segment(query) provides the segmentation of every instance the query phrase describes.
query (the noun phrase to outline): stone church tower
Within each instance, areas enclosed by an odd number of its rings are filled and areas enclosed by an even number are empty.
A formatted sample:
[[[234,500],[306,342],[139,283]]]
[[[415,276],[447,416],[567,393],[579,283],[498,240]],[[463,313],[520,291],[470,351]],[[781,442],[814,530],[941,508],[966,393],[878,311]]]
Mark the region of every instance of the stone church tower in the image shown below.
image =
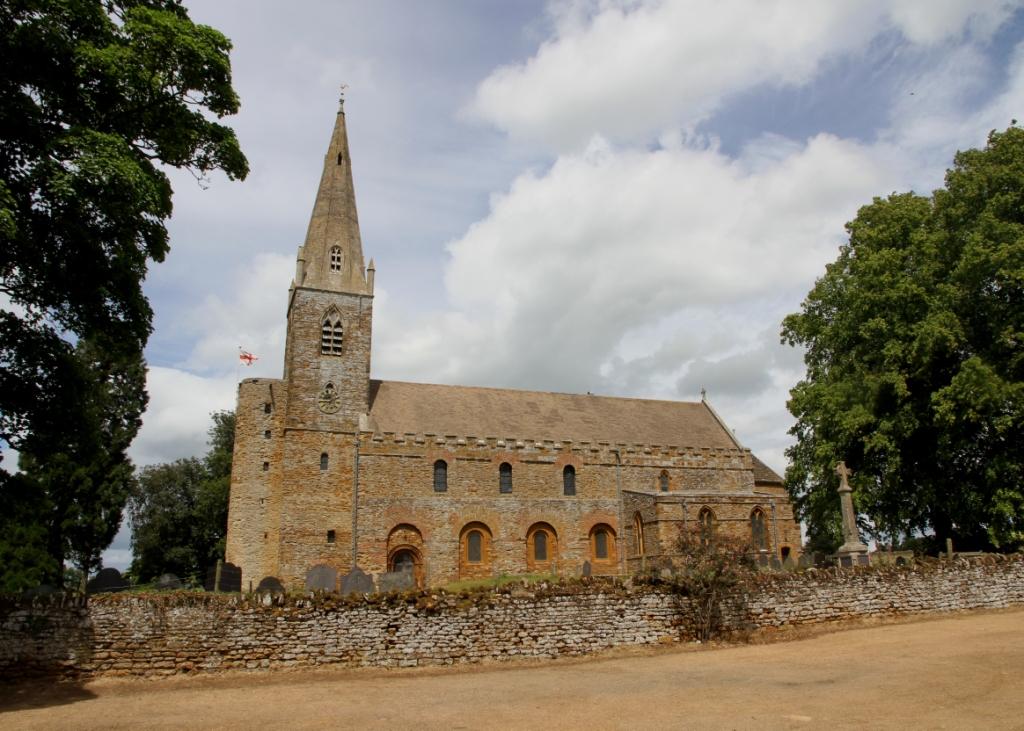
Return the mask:
[[[343,565],[350,562],[353,552],[352,535],[357,436],[368,411],[374,267],[364,268],[344,110],[339,107],[305,241],[298,251],[295,276],[289,291],[283,379],[247,379],[240,384],[226,557],[241,567],[247,583],[268,575],[281,575],[284,565],[310,565],[324,560]]]

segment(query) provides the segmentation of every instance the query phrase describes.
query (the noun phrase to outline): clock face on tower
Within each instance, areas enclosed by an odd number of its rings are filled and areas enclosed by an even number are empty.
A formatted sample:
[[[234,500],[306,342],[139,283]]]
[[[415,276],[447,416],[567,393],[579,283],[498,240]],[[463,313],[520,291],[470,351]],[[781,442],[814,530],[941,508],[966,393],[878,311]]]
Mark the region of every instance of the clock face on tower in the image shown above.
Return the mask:
[[[340,409],[341,401],[333,383],[328,382],[324,387],[319,396],[318,400],[318,404],[321,411],[328,414],[336,413]]]

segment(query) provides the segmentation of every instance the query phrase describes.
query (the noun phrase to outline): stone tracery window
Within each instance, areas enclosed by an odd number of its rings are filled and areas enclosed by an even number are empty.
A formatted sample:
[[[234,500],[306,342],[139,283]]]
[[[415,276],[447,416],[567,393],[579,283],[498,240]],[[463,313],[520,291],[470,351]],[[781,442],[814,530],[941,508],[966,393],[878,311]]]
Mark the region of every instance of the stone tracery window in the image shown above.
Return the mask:
[[[342,256],[341,247],[335,246],[330,249],[330,270],[336,272],[341,271],[342,267]]]
[[[698,519],[701,544],[708,547],[714,539],[715,525],[715,516],[712,510],[707,507],[703,507],[698,514]]]
[[[752,512],[750,517],[751,535],[752,546],[755,551],[766,551],[768,547],[767,542],[767,535],[765,515],[763,511],[759,508],[755,508]]]
[[[634,531],[634,555],[642,557],[645,553],[645,547],[644,526],[643,519],[640,513],[635,513],[633,523]]]
[[[343,340],[343,326],[340,316],[336,310],[332,309],[323,317],[321,325],[321,353],[328,355],[340,355],[342,352]]]

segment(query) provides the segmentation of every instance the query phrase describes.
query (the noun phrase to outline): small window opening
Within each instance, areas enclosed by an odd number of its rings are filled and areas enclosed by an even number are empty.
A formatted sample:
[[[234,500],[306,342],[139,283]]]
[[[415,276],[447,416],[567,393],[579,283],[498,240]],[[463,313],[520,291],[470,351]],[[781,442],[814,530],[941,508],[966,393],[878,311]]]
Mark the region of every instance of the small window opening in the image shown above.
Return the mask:
[[[447,463],[443,460],[437,460],[434,464],[433,486],[435,492],[447,492]]]
[[[571,465],[566,465],[563,470],[563,494],[566,496],[574,496],[576,493],[576,475],[575,468]]]
[[[261,506],[265,505],[265,498],[260,498],[259,503]]]
[[[606,531],[602,529],[595,532],[594,537],[595,558],[600,559],[608,559],[608,535]]]
[[[269,471],[269,462],[265,461],[262,464],[262,470],[265,472]]]
[[[482,560],[482,532],[474,530],[467,535],[467,561],[471,563],[480,563]]]
[[[659,479],[659,487],[662,492],[669,492],[669,477],[668,472],[663,470],[660,474]]]
[[[337,165],[341,165],[343,161],[343,156],[341,152],[340,152],[338,153],[337,154]]]
[[[265,430],[264,434],[264,438],[266,439],[270,439],[271,437],[271,430]]]
[[[342,253],[340,247],[335,246],[330,249],[330,271],[341,271],[342,265]]]
[[[270,414],[272,410],[272,407],[270,402],[265,402],[264,405],[264,413],[266,414]]]
[[[326,541],[329,544],[334,544],[336,540],[336,535],[335,530],[327,530]]]
[[[327,453],[322,453],[320,456],[320,470],[323,471],[327,470],[329,466],[329,457]]]
[[[505,494],[512,493],[512,466],[506,462],[500,465],[499,472],[499,492]]]

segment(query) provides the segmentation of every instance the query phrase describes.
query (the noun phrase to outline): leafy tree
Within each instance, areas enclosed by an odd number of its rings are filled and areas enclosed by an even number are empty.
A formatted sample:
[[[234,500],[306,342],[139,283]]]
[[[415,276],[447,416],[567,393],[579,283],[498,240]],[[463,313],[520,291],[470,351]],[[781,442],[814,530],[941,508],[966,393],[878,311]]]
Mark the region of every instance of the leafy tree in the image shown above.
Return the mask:
[[[248,165],[231,130],[215,120],[238,111],[238,99],[231,85],[228,39],[212,28],[193,24],[179,0],[4,0],[0,5],[0,199],[0,431],[0,440],[20,451],[25,474],[16,478],[0,465],[0,503],[18,508],[31,503],[45,533],[49,561],[31,564],[53,583],[59,583],[67,556],[88,570],[116,531],[131,469],[124,452],[137,430],[145,400],[142,352],[151,329],[152,311],[141,289],[149,261],[161,262],[169,249],[165,221],[172,211],[170,183],[161,165],[187,169],[200,178],[219,168],[231,179],[245,178]],[[0,555],[18,548],[11,540],[12,512],[0,517]],[[36,573],[30,567],[19,582]]]
[[[829,551],[839,544],[836,462],[844,459],[854,472],[855,501],[867,532],[896,543],[924,533],[941,544],[949,536],[960,548],[1013,548],[1024,542],[1024,130],[1014,127],[990,134],[986,148],[958,153],[941,189],[928,198],[910,193],[874,199],[847,226],[849,240],[806,298],[801,311],[784,319],[783,342],[806,347],[807,376],[792,390],[789,408],[797,419],[786,482],[808,527],[812,547]]]
[[[228,494],[234,438],[234,414],[230,412],[212,413],[213,424],[209,430],[210,448],[204,459],[187,458],[164,464],[147,467],[141,470],[129,502],[133,557],[131,573],[139,581],[148,582],[165,573],[201,580],[207,567],[223,556],[227,519]]]

